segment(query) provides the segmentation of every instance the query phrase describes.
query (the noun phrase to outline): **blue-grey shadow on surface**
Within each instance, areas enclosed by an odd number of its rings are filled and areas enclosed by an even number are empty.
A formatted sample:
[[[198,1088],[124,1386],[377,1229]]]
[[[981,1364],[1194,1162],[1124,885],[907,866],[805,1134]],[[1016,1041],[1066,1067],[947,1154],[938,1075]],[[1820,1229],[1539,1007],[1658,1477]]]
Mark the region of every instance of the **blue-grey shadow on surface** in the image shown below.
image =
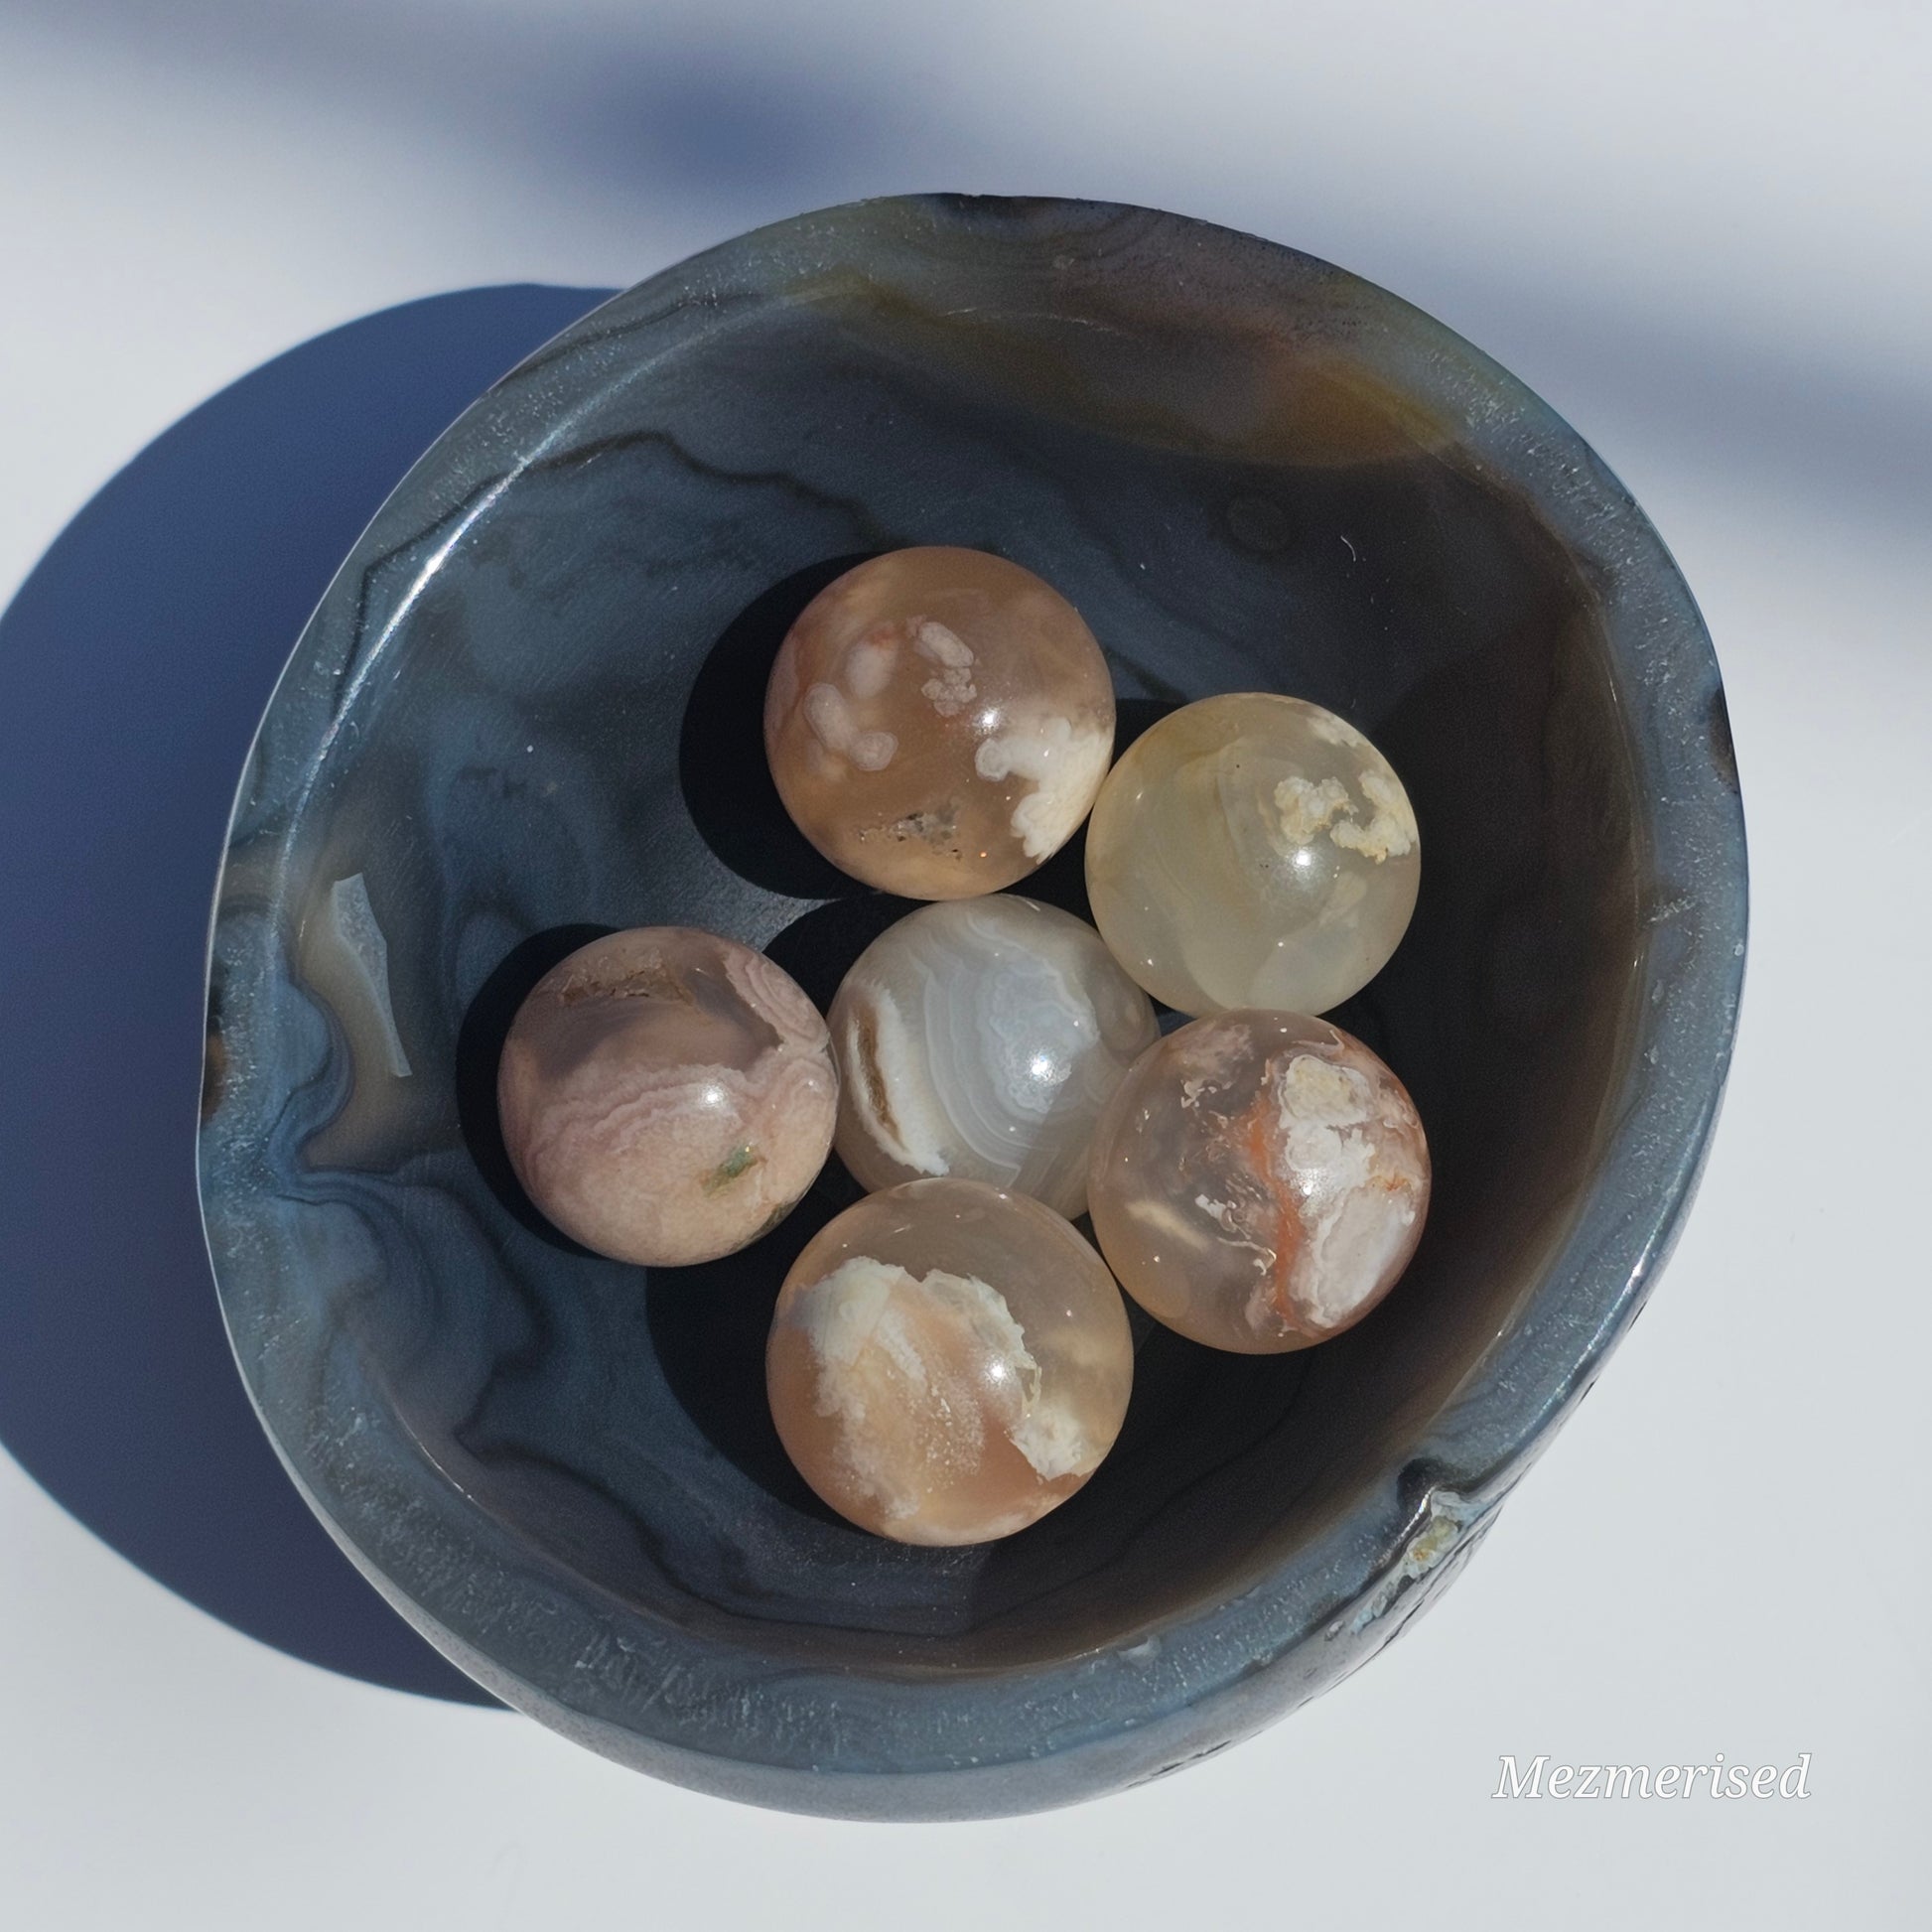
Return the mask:
[[[234,786],[256,723],[288,651],[342,557],[409,465],[478,392],[609,292],[511,285],[446,294],[366,317],[292,350],[225,389],[157,439],[73,518],[0,618],[0,827],[4,827],[0,1046],[9,1086],[0,1119],[0,1442],[63,1506],[141,1570],[212,1615],[292,1655],[383,1686],[484,1704],[494,1702],[430,1648],[359,1577],[300,1500],[269,1448],[234,1369],[209,1274],[194,1184],[194,1117],[203,1059],[205,951],[210,896]]]

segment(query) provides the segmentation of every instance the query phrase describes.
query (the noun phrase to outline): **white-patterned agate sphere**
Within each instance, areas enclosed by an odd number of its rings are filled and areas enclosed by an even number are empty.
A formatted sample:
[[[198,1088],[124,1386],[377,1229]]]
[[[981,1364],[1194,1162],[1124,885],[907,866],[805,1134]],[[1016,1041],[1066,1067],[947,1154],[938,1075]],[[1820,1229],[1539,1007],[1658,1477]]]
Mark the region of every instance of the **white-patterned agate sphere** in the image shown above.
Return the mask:
[[[1401,1080],[1364,1043],[1322,1020],[1295,1014],[1235,1011],[1195,1021],[1168,1035],[1144,1055],[1115,1094],[1095,1134],[1090,1190],[1095,1237],[1124,1289],[1155,1318],[1201,1343],[1235,1352],[1270,1353],[1298,1349],[1340,1332],[1367,1313],[1398,1279],[1420,1240],[1430,1195],[1431,1165],[1422,1123]]]
[[[1383,754],[1347,722],[1314,704],[1274,693],[1220,695],[1188,705],[1158,722],[1114,764],[1093,810],[1086,851],[1087,882],[1095,922],[1117,959],[1157,998],[1194,1017],[1240,1006],[1314,1014],[1329,1010],[1365,986],[1394,953],[1414,912],[1420,882],[1419,833],[1408,794]]]
[[[928,1178],[871,1195],[834,1219],[804,1249],[782,1286],[767,1343],[767,1388],[776,1431],[801,1475],[830,1506],[869,1531],[912,1545],[963,1545],[1004,1537],[1029,1525],[1078,1491],[1111,1448],[1124,1419],[1134,1371],[1131,1332],[1121,1294],[1100,1258],[1067,1222],[1036,1201],[970,1181]]]
[[[989,553],[947,546],[917,546],[871,559],[833,582],[798,617],[772,664],[764,711],[765,746],[779,795],[798,828],[834,865],[885,891],[929,900],[971,897],[1009,886],[1035,870],[1078,830],[1112,756],[1116,708],[1105,658],[1074,607],[1034,573]]]
[[[1152,1005],[1086,923],[1059,909],[1015,895],[926,905],[898,921],[871,944],[846,975],[828,1015],[842,1085],[835,1148],[858,1181],[873,1190],[924,1175],[976,1179],[1036,1197],[1069,1218],[1085,1211],[1087,1154],[1101,1108],[1157,1031]]]

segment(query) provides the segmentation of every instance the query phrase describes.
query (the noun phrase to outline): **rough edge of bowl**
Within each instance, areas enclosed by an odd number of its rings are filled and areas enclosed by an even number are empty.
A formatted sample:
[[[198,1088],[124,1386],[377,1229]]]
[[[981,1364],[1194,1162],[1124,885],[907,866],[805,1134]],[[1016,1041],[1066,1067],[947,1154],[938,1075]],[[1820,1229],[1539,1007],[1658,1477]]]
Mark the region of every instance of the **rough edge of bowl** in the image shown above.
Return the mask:
[[[1244,271],[1331,280],[1329,293],[1357,290],[1411,333],[1380,345],[1393,364],[1430,365],[1436,395],[1473,400],[1501,389],[1519,407],[1462,411],[1465,447],[1483,466],[1532,487],[1551,526],[1583,560],[1597,560],[1604,619],[1642,791],[1673,806],[1648,826],[1652,863],[1669,888],[1651,903],[1633,1048],[1624,1071],[1611,1161],[1517,1316],[1436,1419],[1403,1470],[1303,1552],[1292,1573],[1146,1638],[1021,1676],[1034,1740],[1026,1752],[981,1762],[959,1745],[938,1768],[822,1771],[693,1751],[564,1701],[565,1667],[549,1689],[510,1670],[460,1632],[455,1600],[472,1577],[448,1524],[411,1526],[418,1588],[404,1589],[375,1551],[375,1525],[353,1534],[325,1506],[264,1408],[237,1344],[237,1366],[279,1458],[323,1525],[378,1590],[444,1654],[503,1701],[606,1756],[701,1791],[783,1810],[859,1819],[956,1819],[1013,1815],[1080,1801],[1162,1776],[1251,1735],[1360,1667],[1459,1572],[1511,1487],[1588,1386],[1638,1311],[1669,1255],[1702,1173],[1727,1073],[1743,977],[1746,927],[1745,837],[1721,677],[1707,630],[1673,558],[1633,498],[1578,434],[1526,386],[1442,324],[1377,286],[1282,244],[1180,215],[1108,203],[933,194],[876,199],[788,218],[725,242],[611,298],[493,384],[411,469],[343,564],[278,681],[239,782],[228,837],[234,842],[266,726],[287,687],[320,653],[323,615],[379,537],[394,506],[424,488],[456,446],[489,431],[497,399],[576,345],[669,323],[750,256],[804,258],[840,231],[879,225],[939,240],[948,228],[1026,230],[1048,221],[1102,228],[1122,220],[1174,225],[1241,258]],[[1095,1723],[1100,1684],[1128,1674],[1143,1718]],[[204,1226],[232,1343],[235,1325],[204,1192]],[[210,966],[227,871],[224,865],[209,922]],[[639,1711],[658,1694],[632,1669]],[[953,1711],[946,1729],[969,1740],[973,1726]],[[969,1687],[948,1681],[944,1694],[957,1705]],[[612,1640],[587,1629],[587,1654]]]

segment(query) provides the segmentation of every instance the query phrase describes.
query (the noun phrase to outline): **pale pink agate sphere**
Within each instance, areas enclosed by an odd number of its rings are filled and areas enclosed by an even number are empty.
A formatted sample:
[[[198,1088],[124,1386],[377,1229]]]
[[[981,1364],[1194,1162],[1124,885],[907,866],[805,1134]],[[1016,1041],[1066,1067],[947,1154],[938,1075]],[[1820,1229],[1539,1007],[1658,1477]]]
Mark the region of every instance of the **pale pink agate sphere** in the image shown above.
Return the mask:
[[[688,927],[643,927],[606,935],[570,955],[538,982],[519,1009],[505,1041],[497,1078],[500,1122],[511,1164],[532,1201],[563,1233],[614,1259],[655,1266],[708,1261],[742,1248],[780,1220],[812,1183],[827,1159],[837,1113],[837,1080],[824,1020],[797,984],[770,959],[733,940]]]

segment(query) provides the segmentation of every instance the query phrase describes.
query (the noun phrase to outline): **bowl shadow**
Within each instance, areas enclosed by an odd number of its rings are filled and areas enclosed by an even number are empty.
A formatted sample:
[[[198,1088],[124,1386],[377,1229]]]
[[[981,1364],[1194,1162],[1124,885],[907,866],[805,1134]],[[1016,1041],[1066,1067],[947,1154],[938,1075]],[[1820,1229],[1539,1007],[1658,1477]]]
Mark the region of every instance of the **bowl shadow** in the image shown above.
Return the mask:
[[[679,733],[677,774],[683,802],[694,827],[715,856],[742,879],[766,890],[801,898],[839,897],[866,892],[864,885],[838,869],[806,840],[783,808],[765,757],[761,698],[776,654],[796,618],[822,589],[877,552],[861,552],[817,562],[789,575],[751,601],[728,624],[704,658],[692,684]]]
[[[347,1562],[285,1476],[238,1376],[210,1278],[188,1142],[204,1061],[207,902],[238,772],[287,653],[355,536],[424,448],[478,392],[609,292],[524,286],[456,291],[364,317],[290,349],[209,398],[147,445],[64,528],[0,618],[0,818],[8,826],[10,906],[0,938],[8,1095],[0,1130],[0,1444],[66,1512],[153,1580],[246,1636],[322,1668],[399,1691],[494,1707],[495,1700],[423,1641]]]

